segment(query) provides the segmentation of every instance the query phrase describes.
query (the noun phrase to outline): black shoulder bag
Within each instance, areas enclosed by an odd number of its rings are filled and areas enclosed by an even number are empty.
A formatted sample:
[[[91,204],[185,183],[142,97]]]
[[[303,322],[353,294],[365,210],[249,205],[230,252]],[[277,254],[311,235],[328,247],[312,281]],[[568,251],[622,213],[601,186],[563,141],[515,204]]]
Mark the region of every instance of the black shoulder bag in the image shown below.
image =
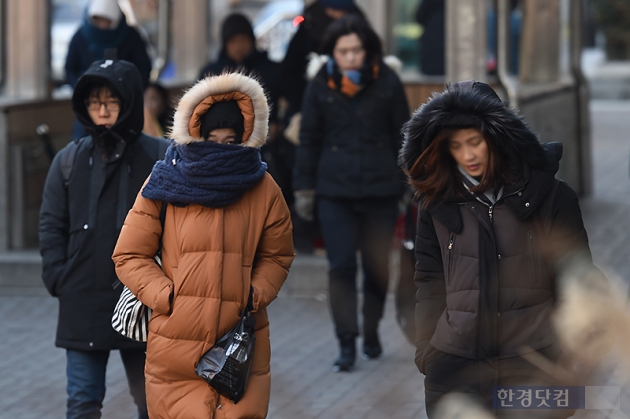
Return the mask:
[[[220,394],[228,398],[236,404],[242,397],[245,391],[254,355],[255,339],[255,319],[251,313],[252,307],[252,296],[253,290],[250,286],[250,292],[248,302],[235,326],[216,342],[213,347],[204,354],[195,368],[195,372],[207,382]]]

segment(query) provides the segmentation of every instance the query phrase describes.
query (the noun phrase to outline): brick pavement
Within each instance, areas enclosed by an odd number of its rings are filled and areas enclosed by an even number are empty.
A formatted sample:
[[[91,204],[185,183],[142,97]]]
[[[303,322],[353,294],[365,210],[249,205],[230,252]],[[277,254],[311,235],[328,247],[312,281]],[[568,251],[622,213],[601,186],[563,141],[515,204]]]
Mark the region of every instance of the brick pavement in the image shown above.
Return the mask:
[[[336,419],[425,418],[422,377],[413,365],[413,348],[408,344],[395,323],[393,301],[389,298],[381,332],[385,350],[383,358],[377,361],[358,360],[356,371],[350,374],[335,374],[330,371],[331,362],[338,354],[326,303],[318,293],[317,298],[288,296],[280,298],[270,306],[272,353],[272,389],[269,419],[319,418]],[[0,378],[0,419],[50,419],[63,417],[65,401],[65,352],[53,346],[57,307],[56,299],[40,295],[0,295]],[[595,184],[595,194],[582,202],[582,208],[596,264],[621,274],[626,279],[630,278],[630,261],[627,255],[627,238],[630,234],[630,179],[628,173],[628,154],[630,150],[626,135],[630,130],[630,102],[595,102],[593,106],[593,149]],[[128,394],[123,369],[118,354],[113,353],[108,370],[106,399],[102,417],[110,419],[130,419],[134,417],[134,407]],[[630,389],[622,372],[614,364],[602,369],[601,385],[622,385],[621,411],[581,411],[575,416],[581,419],[630,419]],[[324,273],[323,263],[314,271]]]

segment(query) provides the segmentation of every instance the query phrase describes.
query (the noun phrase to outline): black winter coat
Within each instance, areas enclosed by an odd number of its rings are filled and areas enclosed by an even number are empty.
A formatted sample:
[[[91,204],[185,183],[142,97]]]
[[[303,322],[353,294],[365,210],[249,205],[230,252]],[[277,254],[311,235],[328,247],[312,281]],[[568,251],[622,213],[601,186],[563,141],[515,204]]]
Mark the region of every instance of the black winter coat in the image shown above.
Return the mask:
[[[527,347],[537,350],[551,345],[556,339],[550,324],[550,316],[555,304],[556,280],[555,264],[570,255],[580,254],[585,262],[593,263],[576,194],[567,184],[555,180],[562,149],[559,143],[541,145],[537,137],[522,120],[505,104],[494,98],[475,93],[474,89],[453,87],[432,99],[420,108],[405,127],[406,140],[401,153],[401,164],[408,171],[442,128],[479,126],[485,134],[492,133],[499,154],[511,168],[510,183],[505,185],[502,197],[492,206],[454,184],[436,203],[419,211],[416,242],[416,270],[414,279],[418,288],[416,296],[416,363],[423,373],[425,362],[433,347],[455,356],[486,361],[489,366],[498,359],[514,356]]]
[[[402,142],[401,127],[409,117],[408,105],[403,86],[394,71],[381,61],[378,78],[352,98],[328,87],[325,65],[309,84],[304,98],[300,136],[300,143],[297,149],[294,176],[294,190],[315,190],[318,195],[335,198],[398,197],[404,192],[403,174],[397,164],[396,158]]]
[[[162,158],[168,142],[141,134],[143,124],[142,87],[139,74],[132,63],[116,61],[110,65],[96,62],[78,82],[73,97],[73,105],[78,118],[91,135],[78,140],[78,145],[70,144],[55,156],[46,180],[40,214],[39,236],[43,267],[43,280],[49,292],[60,300],[56,344],[60,347],[83,350],[104,350],[124,348],[143,348],[144,344],[127,339],[113,330],[111,326],[112,312],[123,287],[112,288],[117,279],[111,256],[124,220],[142,186],[156,161]],[[84,102],[92,83],[104,79],[113,85],[121,100],[121,108],[117,122],[109,130],[94,125],[88,115]],[[63,156],[69,147],[77,146],[70,178],[65,183],[61,167]],[[104,157],[102,144],[107,141],[114,142],[115,148],[109,157]]]
[[[222,50],[217,60],[207,65],[201,70],[198,78],[201,79],[209,75],[219,75],[225,71],[244,71],[248,74],[252,74],[254,77],[258,78],[268,97],[268,101],[270,106],[270,121],[273,122],[277,120],[278,99],[280,94],[280,64],[274,62],[269,59],[266,52],[255,50],[241,63],[237,63],[229,58],[225,50]]]

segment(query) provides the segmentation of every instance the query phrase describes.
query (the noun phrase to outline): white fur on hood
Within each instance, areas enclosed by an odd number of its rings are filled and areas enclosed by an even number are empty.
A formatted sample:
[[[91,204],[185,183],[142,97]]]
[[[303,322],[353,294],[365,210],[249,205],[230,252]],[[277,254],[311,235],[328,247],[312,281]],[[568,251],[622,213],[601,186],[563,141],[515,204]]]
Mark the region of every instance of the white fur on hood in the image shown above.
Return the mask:
[[[88,11],[88,15],[90,19],[96,16],[103,17],[108,19],[112,21],[111,29],[114,29],[118,27],[120,20],[122,16],[122,12],[118,4],[117,0],[93,0],[89,6]]]
[[[331,58],[327,55],[319,55],[315,53],[311,53],[309,56],[309,62],[307,67],[306,76],[308,80],[314,79],[321,69]],[[396,57],[391,55],[383,58],[383,62],[390,68],[399,76],[402,69],[402,62]]]
[[[220,75],[207,77],[199,81],[185,93],[179,102],[174,118],[171,136],[177,144],[187,144],[202,141],[202,139],[192,137],[188,127],[190,119],[196,106],[209,96],[234,92],[239,92],[251,98],[254,111],[254,121],[252,135],[241,145],[251,147],[260,147],[265,143],[268,131],[269,108],[264,90],[258,81],[252,77],[239,73],[225,73]]]

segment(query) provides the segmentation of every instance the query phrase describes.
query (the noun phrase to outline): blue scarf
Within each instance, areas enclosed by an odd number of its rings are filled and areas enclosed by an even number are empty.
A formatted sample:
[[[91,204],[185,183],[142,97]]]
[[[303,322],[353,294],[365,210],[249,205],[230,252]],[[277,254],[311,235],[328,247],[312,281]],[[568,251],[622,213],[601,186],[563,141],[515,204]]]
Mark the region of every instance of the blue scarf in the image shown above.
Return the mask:
[[[380,64],[371,65],[365,64],[358,70],[351,70],[342,72],[334,60],[331,57],[326,64],[326,70],[328,77],[328,87],[333,90],[338,90],[347,97],[353,97],[364,87],[370,84],[379,77]]]
[[[98,28],[91,23],[86,11],[84,18],[84,22],[80,30],[83,34],[88,44],[90,53],[93,55],[94,60],[99,60],[103,58],[106,49],[118,49],[127,36],[127,32],[129,28],[124,15],[122,15],[118,25],[115,29],[102,29]]]
[[[255,148],[210,142],[196,142],[185,145],[171,145],[167,148],[165,159],[157,162],[152,170],[150,179],[142,191],[142,196],[149,199],[165,201],[177,206],[185,206],[189,204],[196,204],[213,208],[224,207],[240,199],[245,192],[255,186],[263,177],[267,168],[266,163],[262,162],[259,150]]]

